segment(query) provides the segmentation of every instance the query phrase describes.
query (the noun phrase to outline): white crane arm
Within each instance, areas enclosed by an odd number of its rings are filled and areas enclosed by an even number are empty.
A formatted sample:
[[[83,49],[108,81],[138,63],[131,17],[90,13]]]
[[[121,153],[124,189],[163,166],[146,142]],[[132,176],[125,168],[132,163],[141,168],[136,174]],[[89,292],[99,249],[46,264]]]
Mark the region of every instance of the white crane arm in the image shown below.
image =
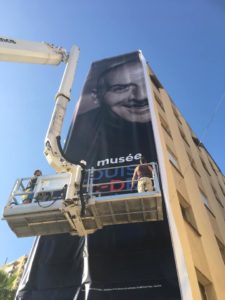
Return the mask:
[[[60,143],[60,136],[66,109],[71,93],[72,86],[79,54],[79,49],[77,46],[73,46],[69,54],[63,48],[57,47],[51,44],[40,42],[35,42],[13,39],[4,37],[0,37],[0,61],[19,62],[24,63],[45,64],[56,65],[62,62],[66,63],[64,74],[58,91],[56,97],[55,105],[45,140],[45,144],[44,153],[49,164],[58,172],[67,172],[71,173],[71,179],[68,185],[66,199],[72,199],[78,188],[77,184],[79,183],[81,171],[81,166],[73,164],[67,161],[63,155]]]
[[[68,57],[68,55],[65,49],[43,42],[34,42],[21,40],[17,40],[0,36],[0,61],[17,62],[25,63],[44,64],[51,64],[56,65],[63,61],[66,62]]]
[[[45,141],[45,147],[44,152],[47,159],[50,165],[58,172],[67,171],[74,166],[70,163],[64,158],[59,145],[60,141],[61,131],[68,102],[70,98],[71,93],[71,89],[73,82],[74,76],[79,55],[79,48],[76,46],[72,46],[69,57],[59,89],[56,95],[55,106],[46,136]]]

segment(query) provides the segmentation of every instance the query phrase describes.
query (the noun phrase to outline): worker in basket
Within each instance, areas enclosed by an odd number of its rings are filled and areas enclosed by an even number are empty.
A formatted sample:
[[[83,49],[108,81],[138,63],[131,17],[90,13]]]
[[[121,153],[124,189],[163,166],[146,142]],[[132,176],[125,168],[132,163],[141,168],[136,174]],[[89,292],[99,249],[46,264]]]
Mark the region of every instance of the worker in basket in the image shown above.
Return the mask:
[[[146,192],[146,191],[151,192],[153,189],[152,181],[153,175],[153,170],[151,165],[147,163],[146,158],[142,156],[140,160],[140,164],[135,168],[132,179],[132,188],[133,190],[136,178],[138,179],[137,189],[139,193]]]
[[[24,204],[28,204],[31,203],[34,195],[33,192],[35,185],[37,181],[37,178],[40,176],[42,176],[42,174],[41,170],[37,169],[34,173],[27,186],[24,191],[26,192],[30,192],[30,193],[25,195],[24,197],[23,195],[23,199],[22,203]]]

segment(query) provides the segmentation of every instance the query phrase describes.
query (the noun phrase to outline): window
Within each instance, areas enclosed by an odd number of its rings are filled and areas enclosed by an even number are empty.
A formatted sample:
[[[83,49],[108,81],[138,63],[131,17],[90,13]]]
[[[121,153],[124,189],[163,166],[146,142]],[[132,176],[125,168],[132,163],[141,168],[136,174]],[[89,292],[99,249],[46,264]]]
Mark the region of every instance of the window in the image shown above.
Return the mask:
[[[193,215],[192,211],[190,207],[191,206],[187,207],[182,206],[182,204],[180,205],[182,214],[185,221],[195,229],[197,229],[197,228]]]
[[[212,162],[209,160],[209,162],[213,171],[215,174],[216,176],[217,174],[217,172]]]
[[[179,165],[176,157],[171,150],[168,149],[168,157],[171,163],[178,169],[179,169]]]
[[[225,264],[225,247],[222,242],[221,243],[217,237],[216,236],[216,240],[221,254],[224,264]]]
[[[213,289],[214,289],[212,284],[208,278],[201,272],[196,268],[196,273],[198,281],[199,289],[201,297],[201,300],[208,300],[210,299],[208,295],[212,293]]]
[[[220,200],[220,199],[217,192],[215,188],[211,185],[214,195],[217,201],[220,205],[221,206],[224,208],[224,207],[221,201]]]
[[[201,157],[200,157],[202,164],[205,170],[210,177],[211,175],[205,163]]]
[[[204,193],[200,190],[201,198],[202,202],[208,207],[209,207],[209,203],[208,199]]]
[[[192,135],[192,139],[194,143],[197,147],[204,147],[201,141],[196,137]]]
[[[219,182],[219,184],[220,188],[224,196],[225,196],[225,192],[223,188]]]
[[[159,115],[160,119],[161,125],[168,135],[172,138],[172,136],[171,132],[167,123],[163,118],[161,115]]]
[[[191,207],[181,194],[177,191],[177,193],[181,209],[182,215],[185,221],[199,234],[195,220],[193,212]]]
[[[154,85],[157,89],[158,90],[161,88],[163,88],[161,84],[157,78],[153,73],[152,75],[150,75],[151,80]]]
[[[200,291],[201,297],[202,300],[208,300],[208,298],[206,292],[205,286],[199,282],[198,281]]]
[[[182,129],[180,127],[179,129],[181,136],[187,145],[190,147],[189,142],[188,144],[187,138]]]
[[[165,111],[163,103],[159,97],[154,93],[154,97],[157,102],[162,109],[164,111]]]
[[[182,125],[182,121],[181,123],[180,117],[175,107],[173,105],[172,107],[173,111],[176,118],[181,125]]]
[[[188,157],[191,165],[194,170],[198,175],[199,177],[200,175],[198,171],[197,167],[194,160],[188,152],[187,153]]]

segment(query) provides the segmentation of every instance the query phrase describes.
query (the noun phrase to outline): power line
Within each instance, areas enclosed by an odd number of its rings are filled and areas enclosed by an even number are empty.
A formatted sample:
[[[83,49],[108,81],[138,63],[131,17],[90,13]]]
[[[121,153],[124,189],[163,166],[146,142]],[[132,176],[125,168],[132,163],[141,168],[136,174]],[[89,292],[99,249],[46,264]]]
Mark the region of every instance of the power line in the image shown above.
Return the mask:
[[[222,103],[225,98],[225,91],[220,98],[214,110],[211,115],[211,117],[209,119],[208,123],[207,123],[205,128],[203,130],[201,135],[201,139],[199,140],[202,140],[206,136],[211,125],[214,120],[217,113]]]

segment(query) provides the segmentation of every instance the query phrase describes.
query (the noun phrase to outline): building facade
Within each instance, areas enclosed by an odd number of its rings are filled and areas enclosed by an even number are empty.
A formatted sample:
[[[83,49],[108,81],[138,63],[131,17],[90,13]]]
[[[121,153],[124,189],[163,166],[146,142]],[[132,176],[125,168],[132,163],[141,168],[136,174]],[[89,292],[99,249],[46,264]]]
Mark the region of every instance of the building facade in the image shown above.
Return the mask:
[[[7,263],[1,267],[1,271],[2,269],[10,278],[11,276],[15,277],[15,278],[12,284],[12,289],[15,290],[18,288],[20,280],[22,276],[26,262],[27,262],[27,255],[25,255],[18,258],[18,259],[12,262],[8,263]]]
[[[180,239],[189,277],[193,298],[197,300],[220,300],[225,299],[225,286],[224,282],[225,270],[225,180],[224,176],[219,168],[204,146],[198,139],[154,74],[149,66],[149,72],[154,99],[154,103],[159,130],[165,168],[169,185],[169,197],[173,215]]]

